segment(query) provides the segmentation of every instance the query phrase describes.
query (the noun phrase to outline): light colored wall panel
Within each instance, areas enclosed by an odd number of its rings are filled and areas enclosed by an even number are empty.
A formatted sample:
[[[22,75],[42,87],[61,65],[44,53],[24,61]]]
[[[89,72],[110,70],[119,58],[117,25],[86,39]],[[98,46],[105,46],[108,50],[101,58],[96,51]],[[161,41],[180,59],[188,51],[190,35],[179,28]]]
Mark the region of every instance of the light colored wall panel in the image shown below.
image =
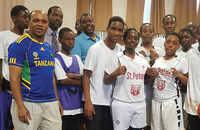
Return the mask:
[[[24,4],[30,11],[35,10],[42,10],[46,12],[48,11],[49,7],[54,6],[54,5],[59,6],[62,10],[64,15],[63,19],[63,23],[61,27],[58,29],[61,29],[63,27],[68,27],[74,31],[75,32],[76,32],[75,29],[76,13],[76,0],[24,0]]]

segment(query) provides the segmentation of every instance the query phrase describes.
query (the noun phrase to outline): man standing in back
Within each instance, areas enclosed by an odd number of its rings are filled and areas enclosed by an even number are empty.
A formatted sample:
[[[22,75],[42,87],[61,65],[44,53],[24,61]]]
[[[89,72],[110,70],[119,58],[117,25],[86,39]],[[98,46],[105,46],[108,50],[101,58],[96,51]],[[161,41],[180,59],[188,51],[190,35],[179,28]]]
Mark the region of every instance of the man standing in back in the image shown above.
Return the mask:
[[[78,55],[81,59],[84,65],[85,59],[85,58],[90,47],[97,42],[101,40],[102,40],[102,38],[98,36],[98,35],[94,33],[95,28],[95,24],[94,20],[90,14],[86,13],[85,13],[83,14],[82,14],[80,18],[80,22],[82,29],[82,33],[75,38],[75,45],[74,47],[71,51],[72,54],[74,54]]]
[[[62,25],[63,19],[63,13],[60,7],[58,6],[53,6],[49,8],[48,13],[48,18],[49,26],[45,35],[45,40],[47,40],[49,44],[51,44],[54,50],[54,53],[56,53],[61,50],[61,44],[58,43],[58,28]]]

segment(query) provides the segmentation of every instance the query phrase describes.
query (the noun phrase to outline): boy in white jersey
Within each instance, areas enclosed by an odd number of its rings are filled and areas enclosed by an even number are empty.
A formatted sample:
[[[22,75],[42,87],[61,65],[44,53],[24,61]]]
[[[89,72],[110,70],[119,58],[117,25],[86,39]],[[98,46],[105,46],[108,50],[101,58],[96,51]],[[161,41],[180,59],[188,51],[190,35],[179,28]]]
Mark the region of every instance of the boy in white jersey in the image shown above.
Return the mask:
[[[142,43],[135,49],[136,52],[142,54],[145,58],[148,63],[152,66],[157,58],[161,57],[163,54],[162,49],[158,47],[154,47],[152,44],[152,42],[154,35],[154,27],[149,23],[145,23],[141,25],[140,30],[140,35],[142,39]],[[152,83],[148,83],[150,84],[145,84],[146,105],[147,117],[147,126],[146,130],[150,130],[151,122],[151,103],[153,92],[153,88],[149,86],[152,86]]]
[[[9,72],[8,59],[8,47],[24,33],[24,29],[28,29],[28,25],[29,17],[28,19],[29,14],[29,10],[25,7],[21,5],[17,5],[13,7],[11,11],[11,18],[14,25],[14,26],[11,30],[1,31],[0,34],[0,130],[11,130],[13,129],[12,120],[10,113],[10,109],[12,97],[11,93],[10,82]]]
[[[194,48],[196,48],[200,45],[199,44],[196,37],[197,33],[197,28],[198,28],[197,24],[193,21],[192,21],[188,22],[188,23],[185,28],[187,28],[191,30],[195,36],[194,42],[193,42],[191,46]]]
[[[112,130],[112,122],[110,112],[110,103],[111,91],[112,87],[113,86],[104,84],[103,81],[105,67],[110,57],[114,54],[120,51],[118,47],[116,44],[121,38],[123,34],[124,22],[122,18],[117,16],[114,16],[110,18],[107,29],[107,36],[105,40],[97,42],[92,46],[90,48],[86,57],[85,64],[84,63],[83,81],[83,85],[84,95],[83,100],[85,101],[84,108],[84,114],[88,119],[86,124],[87,126],[87,130]]]
[[[139,130],[143,129],[146,125],[146,106],[144,88],[144,79],[146,71],[150,66],[146,60],[142,57],[141,57],[136,53],[135,52],[135,48],[137,47],[139,40],[139,35],[138,31],[133,28],[129,28],[131,29],[126,30],[123,36],[124,41],[125,45],[125,51],[117,53],[111,57],[105,69],[104,83],[107,84],[111,84],[115,82],[113,93],[112,109],[112,113],[114,130],[120,130],[135,129]]]
[[[199,98],[200,92],[200,86],[199,88],[200,80],[200,71],[199,67],[200,61],[200,55],[199,46],[198,48],[190,49],[187,54],[186,57],[188,61],[188,69],[189,67],[188,73],[189,77],[188,78],[187,91],[187,95],[186,100],[184,105],[184,109],[185,109],[188,115],[187,116],[188,126],[187,130],[198,130],[200,127],[200,119],[198,116],[197,110],[200,103],[200,96]],[[200,29],[198,26],[197,33],[197,39],[200,44]]]
[[[55,54],[55,74],[57,81],[58,97],[59,95],[60,102],[63,108],[62,125],[62,129],[65,130],[78,130],[78,123],[79,119],[83,116],[82,99],[81,101],[82,96],[82,92],[80,86],[81,86],[81,82],[83,67],[83,65],[79,56],[71,54],[69,51],[73,49],[75,42],[75,38],[74,34],[72,30],[68,28],[62,28],[59,32],[59,38],[58,40],[61,45],[61,51]]]
[[[165,33],[166,35],[171,32],[174,32],[177,25],[177,20],[175,16],[170,14],[166,15],[165,18],[164,16],[162,20],[163,24],[163,28],[165,31]],[[153,43],[154,47],[158,47],[162,49],[163,52],[165,52],[164,44],[165,42],[165,36],[161,37],[159,37],[154,40]]]
[[[180,96],[180,91],[177,84],[179,79],[185,86],[187,82],[187,75],[188,71],[187,64],[187,60],[182,58],[177,57],[175,54],[178,49],[179,49],[181,40],[179,34],[174,32],[170,33],[166,35],[166,40],[164,44],[165,48],[165,56],[157,60],[153,66],[150,72],[152,71],[156,71],[157,75],[154,81],[153,89],[152,111],[152,118],[151,129],[154,130],[184,130],[183,126],[182,107]],[[155,78],[150,78],[153,79]]]
[[[182,46],[181,50],[176,53],[177,56],[184,58],[186,58],[186,55],[188,51],[192,48],[191,46],[195,39],[195,36],[193,32],[191,32],[193,31],[187,28],[184,28],[179,31],[179,32],[181,39],[181,48]],[[183,85],[182,82],[179,82],[180,91],[181,91],[182,100],[182,104],[184,104],[186,96],[187,88],[187,86]],[[186,128],[186,124],[187,114],[185,110],[183,110],[183,114],[184,128]]]

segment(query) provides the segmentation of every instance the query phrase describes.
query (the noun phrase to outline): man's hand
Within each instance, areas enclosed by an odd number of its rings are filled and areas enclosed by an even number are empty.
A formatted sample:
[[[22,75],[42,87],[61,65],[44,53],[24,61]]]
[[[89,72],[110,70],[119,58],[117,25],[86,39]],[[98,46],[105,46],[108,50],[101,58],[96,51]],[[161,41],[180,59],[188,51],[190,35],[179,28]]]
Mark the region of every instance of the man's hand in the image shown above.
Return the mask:
[[[93,114],[95,114],[95,110],[93,104],[91,102],[87,101],[86,103],[85,101],[84,110],[84,115],[90,120],[94,119],[93,118]]]
[[[60,115],[63,116],[63,108],[61,104],[62,103],[58,103],[59,108],[60,112]]]
[[[29,112],[28,109],[25,106],[22,106],[22,107],[18,108],[18,116],[20,121],[27,124],[27,125],[29,125],[29,120],[31,120],[31,117]],[[28,120],[28,119],[30,119]]]

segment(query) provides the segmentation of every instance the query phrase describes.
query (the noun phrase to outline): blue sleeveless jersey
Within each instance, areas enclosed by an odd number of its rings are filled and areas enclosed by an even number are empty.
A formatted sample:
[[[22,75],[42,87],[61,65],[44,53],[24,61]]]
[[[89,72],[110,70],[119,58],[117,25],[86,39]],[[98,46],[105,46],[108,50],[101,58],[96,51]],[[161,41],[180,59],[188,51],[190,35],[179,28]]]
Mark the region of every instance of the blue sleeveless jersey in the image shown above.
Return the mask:
[[[58,94],[60,102],[64,110],[70,110],[82,108],[82,99],[81,101],[82,95],[82,91],[81,91],[79,86],[68,86],[57,84],[58,89],[56,90],[58,90]],[[71,66],[67,67],[61,55],[57,54],[55,54],[55,57],[59,60],[61,64],[63,69],[64,69],[66,73],[69,73],[80,74],[79,72],[80,68],[79,70],[79,65],[77,60],[75,56],[76,55],[72,55],[72,62]]]

